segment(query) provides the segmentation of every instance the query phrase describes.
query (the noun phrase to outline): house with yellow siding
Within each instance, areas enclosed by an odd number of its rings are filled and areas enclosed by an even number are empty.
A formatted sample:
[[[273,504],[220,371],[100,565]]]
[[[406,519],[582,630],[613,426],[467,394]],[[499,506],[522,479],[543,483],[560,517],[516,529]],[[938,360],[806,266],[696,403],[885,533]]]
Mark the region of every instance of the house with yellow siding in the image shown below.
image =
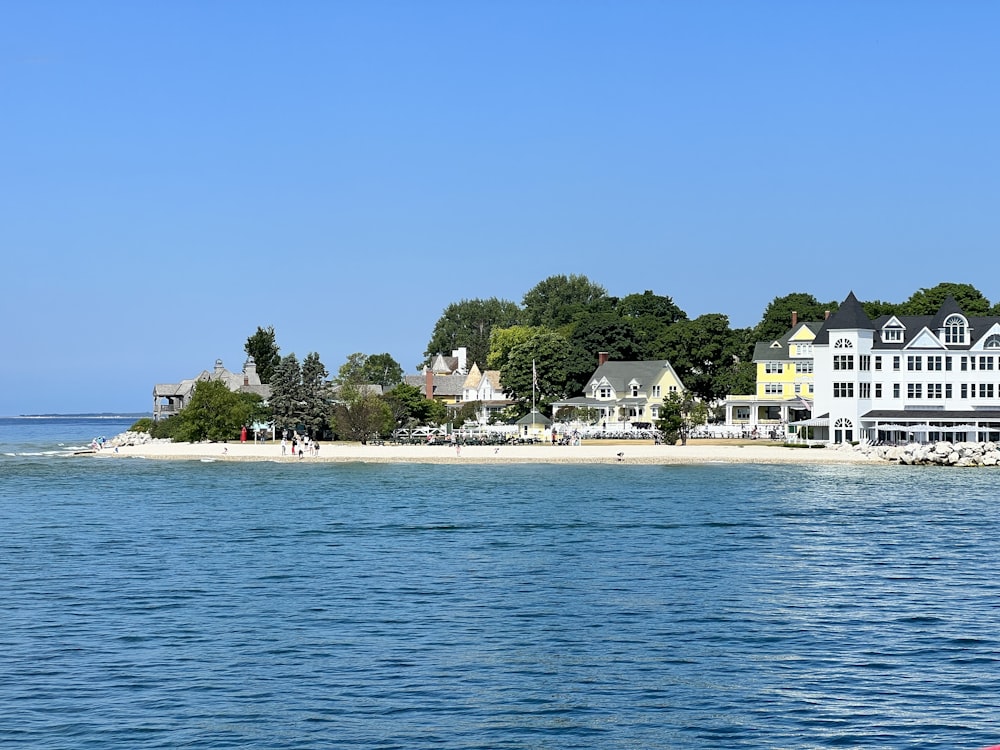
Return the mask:
[[[756,367],[756,385],[754,394],[742,395],[730,395],[726,400],[726,424],[741,426],[749,430],[767,431],[778,430],[783,436],[788,423],[809,418],[812,405],[814,387],[813,342],[823,322],[798,322],[794,313],[792,328],[780,339],[756,343],[753,360]]]
[[[584,395],[552,403],[553,411],[557,418],[560,410],[571,408],[593,410],[600,422],[609,429],[626,429],[640,425],[652,424],[661,417],[660,410],[665,399],[672,393],[683,393],[685,389],[678,375],[668,360],[638,361],[610,361],[606,352],[600,352],[598,359],[598,366],[585,387]]]

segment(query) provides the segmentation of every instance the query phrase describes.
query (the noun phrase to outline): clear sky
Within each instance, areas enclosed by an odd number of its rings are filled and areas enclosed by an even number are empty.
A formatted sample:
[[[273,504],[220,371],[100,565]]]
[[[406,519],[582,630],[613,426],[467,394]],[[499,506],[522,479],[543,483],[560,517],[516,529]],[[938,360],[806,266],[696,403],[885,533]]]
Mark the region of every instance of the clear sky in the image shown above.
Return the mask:
[[[584,274],[617,296],[648,289],[671,298],[691,316],[722,311],[735,327],[754,325],[772,298],[801,290],[828,301],[848,295],[898,302],[941,281],[975,284],[993,303],[1000,298],[1000,44],[1000,4],[988,2],[768,2],[454,1],[133,2],[5,0],[0,25],[0,315],[0,414],[151,410],[153,384],[192,377],[220,357],[235,372],[242,367],[244,340],[260,326],[274,325],[282,354],[317,351],[332,372],[353,352],[389,353],[413,373],[442,311],[452,301],[495,296],[516,301],[550,274]]]

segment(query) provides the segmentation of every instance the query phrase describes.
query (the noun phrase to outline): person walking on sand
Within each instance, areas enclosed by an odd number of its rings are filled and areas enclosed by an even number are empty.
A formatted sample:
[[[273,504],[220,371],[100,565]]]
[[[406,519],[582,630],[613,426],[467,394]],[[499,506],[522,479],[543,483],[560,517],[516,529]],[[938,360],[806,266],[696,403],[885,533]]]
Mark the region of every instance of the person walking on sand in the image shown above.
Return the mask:
[[[286,455],[287,443],[287,439],[283,436],[281,440],[281,455],[284,456]]]

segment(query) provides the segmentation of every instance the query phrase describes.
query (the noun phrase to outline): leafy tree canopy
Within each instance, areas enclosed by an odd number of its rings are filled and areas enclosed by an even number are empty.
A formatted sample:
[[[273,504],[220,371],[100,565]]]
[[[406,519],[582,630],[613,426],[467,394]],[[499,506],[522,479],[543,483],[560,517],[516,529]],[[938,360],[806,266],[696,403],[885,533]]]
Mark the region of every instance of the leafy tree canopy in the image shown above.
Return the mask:
[[[379,385],[386,389],[403,382],[403,370],[400,364],[388,353],[369,355],[364,366],[364,375],[366,382]]]
[[[885,302],[881,300],[874,300],[870,301],[865,301],[861,302],[862,307],[870,319],[874,320],[884,315],[892,315],[899,314],[898,310],[899,306],[895,303]]]
[[[823,321],[826,311],[835,311],[839,306],[838,302],[821,303],[813,295],[805,293],[792,293],[781,297],[776,297],[765,310],[763,317],[754,330],[754,341],[772,341],[781,337],[791,328],[792,312],[796,312],[800,322],[809,321]]]
[[[395,426],[392,412],[388,404],[369,388],[349,384],[342,387],[340,394],[341,398],[335,408],[332,426],[337,435],[347,439],[359,441],[363,444],[381,435],[388,435]]]
[[[691,321],[680,321],[667,329],[657,343],[661,357],[670,361],[686,388],[705,401],[712,401],[726,396],[733,369],[740,360],[740,355],[744,347],[744,341],[730,329],[727,316],[715,313],[703,315]]]
[[[432,399],[427,399],[422,388],[401,383],[385,393],[383,397],[390,409],[394,423],[398,426],[402,427],[431,424],[442,424],[447,418],[447,407],[443,404]]]
[[[687,314],[673,302],[672,297],[657,295],[648,289],[641,294],[633,293],[621,298],[618,302],[615,309],[623,318],[633,319],[650,318],[655,319],[665,324],[671,324],[687,318]]]
[[[562,335],[554,332],[539,332],[524,342],[514,347],[500,371],[501,382],[505,393],[513,400],[517,401],[521,413],[527,413],[530,409],[533,393],[537,409],[549,411],[550,402],[562,399],[573,393],[569,390],[576,364],[571,345]],[[536,385],[533,391],[533,381]]]
[[[578,320],[573,327],[569,340],[572,347],[589,363],[586,368],[589,375],[597,364],[597,356],[599,352],[607,352],[610,359],[624,361],[637,359],[640,351],[632,321],[621,318],[617,313],[605,312],[586,316]]]
[[[604,287],[592,282],[585,275],[556,275],[543,280],[525,294],[522,302],[523,310],[523,322],[528,325],[555,328],[571,323],[584,313],[611,309],[616,301],[609,297]]]
[[[493,370],[500,370],[508,360],[511,350],[517,345],[525,342],[537,334],[547,330],[539,326],[531,326],[517,325],[504,328],[494,328],[491,333],[489,351],[486,362],[486,368]]]
[[[907,315],[933,315],[937,313],[942,304],[948,296],[952,296],[966,315],[980,316],[989,314],[990,304],[987,298],[976,288],[970,284],[960,283],[944,282],[930,288],[918,290],[905,302],[898,306],[900,314]]]
[[[426,364],[437,354],[449,355],[461,346],[466,348],[469,362],[485,366],[489,350],[491,332],[496,327],[503,328],[519,324],[522,314],[516,302],[494,298],[486,299],[467,299],[449,305],[443,312],[436,324],[424,355]]]
[[[223,441],[237,438],[242,427],[249,425],[262,417],[262,399],[258,395],[231,391],[224,382],[217,380],[197,382],[190,402],[175,418],[181,421],[174,435],[174,440],[196,442],[204,440]]]
[[[274,327],[269,325],[266,329],[258,327],[256,332],[247,339],[244,348],[246,353],[254,359],[258,375],[262,383],[270,383],[275,369],[280,361],[279,348],[276,343]]]

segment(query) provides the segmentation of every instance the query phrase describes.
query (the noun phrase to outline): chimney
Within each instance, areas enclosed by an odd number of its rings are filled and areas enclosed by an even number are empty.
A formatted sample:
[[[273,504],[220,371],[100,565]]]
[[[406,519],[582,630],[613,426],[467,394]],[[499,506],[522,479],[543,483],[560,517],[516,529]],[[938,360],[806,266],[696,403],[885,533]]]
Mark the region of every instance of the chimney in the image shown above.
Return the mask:
[[[830,316],[831,312],[828,310],[826,310],[824,316],[824,320],[827,320]]]
[[[604,365],[608,361],[609,353],[604,351],[598,353],[598,362],[599,366]]]
[[[434,381],[434,373],[429,367],[425,367],[425,397],[428,399],[433,399]]]
[[[797,311],[792,311],[791,316],[791,324],[793,328],[797,325],[798,320],[798,316]]]
[[[244,386],[249,386],[249,377],[245,372],[244,375]]]

